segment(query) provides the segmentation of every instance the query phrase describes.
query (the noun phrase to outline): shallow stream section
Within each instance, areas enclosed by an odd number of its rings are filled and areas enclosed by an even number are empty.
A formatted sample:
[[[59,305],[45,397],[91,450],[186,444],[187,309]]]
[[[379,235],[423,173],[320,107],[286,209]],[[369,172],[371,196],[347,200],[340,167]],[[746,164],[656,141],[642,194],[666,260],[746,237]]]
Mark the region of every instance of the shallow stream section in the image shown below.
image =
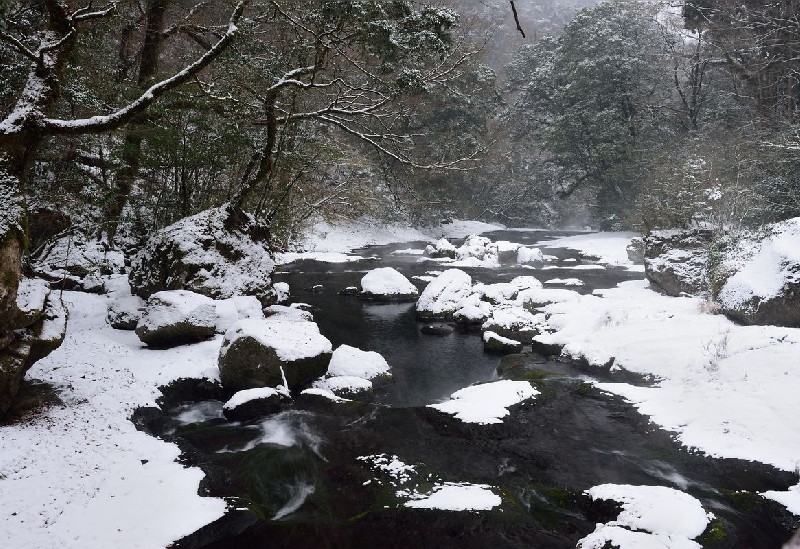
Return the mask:
[[[185,383],[166,388],[161,410],[141,408],[133,418],[142,429],[180,444],[187,462],[201,467],[207,474],[200,491],[230,501],[227,516],[174,544],[181,548],[318,547],[345,548],[401,547],[462,548],[511,547],[572,548],[599,524],[613,520],[621,510],[613,501],[593,501],[583,491],[604,483],[665,486],[689,493],[714,515],[702,536],[694,540],[704,547],[776,548],[796,530],[799,522],[780,505],[759,496],[757,492],[786,489],[798,482],[797,476],[751,462],[707,458],[682,447],[623,400],[594,388],[590,380],[648,383],[633,376],[545,358],[529,352],[504,357],[484,352],[480,334],[456,329],[445,335],[423,335],[412,304],[377,304],[338,293],[358,284],[365,272],[379,266],[394,266],[422,288],[424,283],[414,279],[448,267],[402,250],[425,248],[420,241],[354,251],[367,259],[335,264],[304,260],[286,266],[276,279],[290,283],[293,301],[309,304],[321,331],[336,346],[344,344],[381,353],[393,368],[393,382],[376,390],[373,402],[329,403],[299,399],[284,412],[245,424],[223,420],[220,408],[226,396],[214,385]],[[531,382],[540,394],[513,407],[502,423],[486,425],[464,423],[429,407],[470,384],[504,378]],[[585,293],[643,275],[620,268],[590,268],[595,262],[571,250],[540,246],[553,258],[545,270],[513,266],[465,269],[477,282],[494,283],[529,274],[542,280],[579,277],[585,284],[576,290]],[[482,493],[492,502],[483,510],[450,510],[419,508],[413,502],[444,487]],[[533,245],[560,233],[501,231],[487,237]]]

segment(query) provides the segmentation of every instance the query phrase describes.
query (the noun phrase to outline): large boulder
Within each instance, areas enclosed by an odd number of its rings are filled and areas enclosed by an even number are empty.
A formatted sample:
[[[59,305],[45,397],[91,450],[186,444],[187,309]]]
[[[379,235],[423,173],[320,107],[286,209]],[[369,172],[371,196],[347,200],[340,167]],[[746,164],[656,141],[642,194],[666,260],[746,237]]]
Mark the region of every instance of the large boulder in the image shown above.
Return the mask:
[[[684,231],[660,231],[652,233],[644,238],[644,257],[645,273],[653,288],[667,295],[678,296],[685,294],[695,295],[707,291],[706,270],[709,249],[713,241],[713,231],[705,229],[695,229]]]
[[[472,278],[466,273],[458,269],[448,269],[431,281],[422,293],[416,305],[417,316],[422,319],[450,319],[456,311],[462,307],[462,302],[472,294]]]
[[[746,324],[800,327],[800,217],[766,226],[760,230],[731,235],[718,241],[712,250],[708,276],[713,296],[723,314]]]
[[[271,276],[276,264],[266,247],[267,231],[250,216],[242,212],[232,216],[227,205],[205,211],[177,222],[155,233],[131,261],[130,284],[133,293],[145,299],[158,291],[185,289],[216,299],[230,298],[236,295],[254,295],[266,306],[276,301],[276,292],[272,289]]]
[[[110,302],[107,308],[107,320],[111,327],[120,330],[135,330],[144,309],[146,306],[146,302],[137,296],[125,295],[116,298]]]
[[[212,337],[215,333],[218,319],[216,305],[212,299],[200,294],[184,290],[156,292],[148,300],[135,331],[141,341],[151,347],[164,348],[201,341]]]
[[[83,291],[91,293],[104,293],[105,289],[102,276],[122,273],[125,269],[124,255],[121,251],[111,247],[106,241],[88,237],[77,231],[72,233],[50,241],[33,258],[33,271],[39,277],[48,280],[53,288]]]
[[[46,282],[40,280],[22,279],[16,301],[18,310],[16,314],[18,328],[14,331],[11,340],[0,354],[0,417],[7,412],[18,392],[20,384],[26,373],[35,362],[45,357],[62,344],[65,337],[68,313],[61,300],[59,293],[50,291]]]
[[[384,267],[375,269],[367,273],[361,280],[361,298],[379,301],[407,301],[417,299],[419,292],[416,287],[402,274],[395,269],[390,267]]]
[[[332,344],[320,333],[316,323],[279,315],[265,319],[247,319],[239,321],[232,325],[225,334],[219,356],[220,381],[227,390],[240,390],[258,387],[274,387],[281,384],[293,390],[303,387],[326,373],[332,354]]]

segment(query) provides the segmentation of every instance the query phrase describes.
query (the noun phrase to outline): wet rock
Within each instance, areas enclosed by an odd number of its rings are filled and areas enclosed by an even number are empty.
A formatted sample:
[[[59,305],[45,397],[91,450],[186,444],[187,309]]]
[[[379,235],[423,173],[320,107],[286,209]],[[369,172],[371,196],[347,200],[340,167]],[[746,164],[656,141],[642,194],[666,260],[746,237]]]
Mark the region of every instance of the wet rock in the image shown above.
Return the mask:
[[[695,295],[707,290],[706,273],[706,266],[708,262],[708,251],[713,239],[713,232],[704,228],[685,231],[660,231],[644,237],[645,254],[644,263],[646,276],[654,288],[667,295],[678,296],[685,294]]]
[[[156,292],[148,299],[135,331],[141,341],[151,347],[160,348],[167,348],[200,341],[212,337],[216,331],[217,315],[214,300],[200,294],[184,290]]]
[[[545,357],[560,356],[564,346],[563,344],[549,343],[539,341],[535,336],[532,340],[532,351]]]
[[[392,267],[376,268],[368,273],[361,279],[361,297],[368,300],[385,301],[408,301],[416,299],[420,293],[416,287],[402,274]]]
[[[265,306],[276,301],[276,291],[272,288],[271,277],[275,267],[274,260],[265,246],[268,231],[247,214],[230,215],[227,204],[181,220],[155,233],[131,262],[130,282],[133,293],[145,299],[154,293],[166,290],[188,290],[216,299],[222,299],[240,295],[253,295]]]
[[[240,390],[261,387],[273,387],[283,384],[292,390],[299,389],[325,374],[332,355],[332,344],[319,333],[316,323],[303,320],[285,319],[278,314],[277,318],[241,320],[230,327],[224,337],[219,356],[220,381],[227,390]]]
[[[765,226],[761,230],[729,235],[715,243],[712,252],[708,276],[713,297],[723,313],[733,319],[749,325],[774,325],[790,327],[800,327],[800,217]]]
[[[423,319],[447,319],[452,317],[456,310],[460,308],[463,300],[470,296],[472,289],[472,278],[466,273],[458,269],[448,269],[431,281],[419,297],[416,306],[417,317]]]
[[[145,306],[145,301],[137,296],[125,296],[114,299],[108,306],[107,311],[107,320],[111,327],[120,330],[135,330]]]
[[[234,421],[247,421],[279,412],[290,399],[286,389],[280,390],[267,387],[237,391],[223,406],[223,414],[225,418]]]
[[[522,351],[524,347],[523,343],[517,341],[512,339],[503,337],[496,333],[491,331],[486,331],[483,335],[484,349],[488,351],[504,353],[518,353]]]
[[[34,311],[28,308],[22,316],[29,322],[34,319],[29,325],[15,330],[9,343],[0,352],[0,417],[8,410],[18,393],[20,384],[26,373],[35,362],[45,357],[61,345],[65,337],[68,314],[58,293],[48,291],[40,308]],[[25,296],[22,301],[17,303],[26,306],[32,304]],[[35,302],[39,303],[38,296]]]
[[[420,328],[420,332],[427,335],[432,335],[443,336],[451,334],[454,331],[452,327],[448,325],[436,325],[428,324]]]

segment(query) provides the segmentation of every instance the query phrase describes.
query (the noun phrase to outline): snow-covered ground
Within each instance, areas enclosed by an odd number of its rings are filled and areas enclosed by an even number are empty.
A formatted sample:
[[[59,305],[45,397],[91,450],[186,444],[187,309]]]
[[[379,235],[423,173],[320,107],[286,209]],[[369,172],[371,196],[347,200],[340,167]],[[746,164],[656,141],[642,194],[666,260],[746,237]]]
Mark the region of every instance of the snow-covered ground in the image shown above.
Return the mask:
[[[223,515],[227,505],[220,499],[200,497],[197,492],[203,474],[198,468],[187,468],[176,462],[179,452],[177,446],[139,432],[129,419],[136,407],[156,405],[157,387],[180,377],[216,376],[220,337],[198,344],[158,351],[146,349],[133,332],[110,329],[104,314],[109,297],[69,292],[63,293],[70,312],[68,335],[62,346],[33,367],[28,376],[50,382],[57,388],[65,405],[52,407],[22,423],[0,428],[0,539],[17,549],[64,548],[161,548]]]

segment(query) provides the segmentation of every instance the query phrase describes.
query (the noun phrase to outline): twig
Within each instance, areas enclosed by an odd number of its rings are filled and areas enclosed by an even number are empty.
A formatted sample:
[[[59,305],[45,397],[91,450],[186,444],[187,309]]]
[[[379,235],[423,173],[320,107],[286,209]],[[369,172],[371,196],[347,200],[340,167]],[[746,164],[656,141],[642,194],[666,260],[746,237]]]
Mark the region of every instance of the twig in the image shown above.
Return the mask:
[[[517,30],[521,33],[522,37],[525,38],[526,36],[520,24],[517,11],[513,0],[510,0],[510,3],[513,15],[516,25]]]

